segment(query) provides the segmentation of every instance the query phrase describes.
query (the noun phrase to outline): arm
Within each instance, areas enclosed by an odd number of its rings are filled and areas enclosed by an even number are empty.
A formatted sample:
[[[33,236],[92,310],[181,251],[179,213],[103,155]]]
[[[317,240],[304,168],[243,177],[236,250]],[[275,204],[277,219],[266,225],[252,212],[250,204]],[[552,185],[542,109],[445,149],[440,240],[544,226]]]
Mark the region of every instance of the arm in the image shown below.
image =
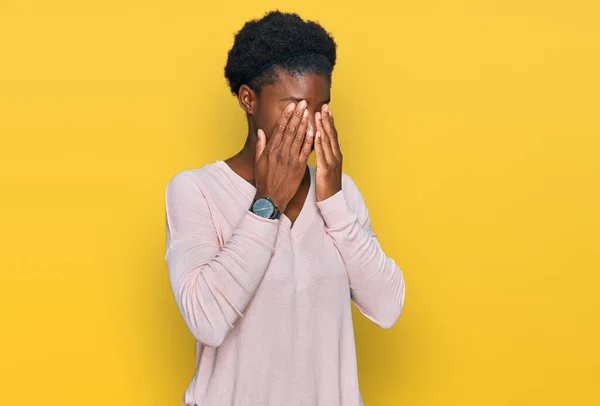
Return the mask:
[[[341,190],[328,198],[317,203],[325,222],[327,231],[332,238],[346,266],[349,278],[352,298],[358,309],[369,319],[383,328],[391,328],[400,316],[403,307],[405,294],[405,284],[402,272],[394,260],[385,254],[370,223],[370,217],[365,203],[356,185],[348,175],[343,172],[343,185]]]
[[[166,207],[167,243],[165,259],[167,263],[170,282],[178,307],[186,325],[197,340],[208,346],[215,347],[220,345],[236,320],[240,317],[260,284],[272,256],[280,221],[263,218],[247,210],[239,224],[226,244],[222,245],[216,233],[209,207],[202,191],[193,179],[194,175],[184,170],[173,177],[168,183],[165,193]]]

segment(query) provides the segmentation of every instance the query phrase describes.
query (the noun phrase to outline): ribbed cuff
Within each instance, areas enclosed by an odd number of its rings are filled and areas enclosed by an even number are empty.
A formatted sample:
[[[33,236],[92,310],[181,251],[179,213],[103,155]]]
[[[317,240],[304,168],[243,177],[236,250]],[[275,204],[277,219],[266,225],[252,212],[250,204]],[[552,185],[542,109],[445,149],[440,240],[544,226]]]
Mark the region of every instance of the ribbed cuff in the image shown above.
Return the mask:
[[[335,194],[324,200],[316,202],[327,227],[328,228],[336,228],[350,223],[356,220],[357,217],[350,207],[342,189]]]
[[[238,228],[242,230],[248,234],[252,235],[255,240],[260,241],[274,249],[276,239],[280,223],[280,219],[267,219],[247,210],[245,215],[241,221]]]

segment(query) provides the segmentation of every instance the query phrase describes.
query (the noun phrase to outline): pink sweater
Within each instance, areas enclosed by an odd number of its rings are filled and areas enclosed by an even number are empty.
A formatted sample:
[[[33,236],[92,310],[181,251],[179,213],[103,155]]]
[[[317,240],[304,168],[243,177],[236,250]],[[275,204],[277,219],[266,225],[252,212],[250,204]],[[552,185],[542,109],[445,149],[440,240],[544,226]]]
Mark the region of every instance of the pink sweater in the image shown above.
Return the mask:
[[[352,179],[344,172],[341,191],[320,203],[315,200],[315,167],[310,165],[311,184],[307,199],[294,224],[283,214],[279,220],[265,219],[248,211],[256,189],[220,159],[203,167],[184,170],[173,176],[166,188],[167,245],[165,258],[176,303],[186,325],[196,340],[196,370],[183,396],[183,406],[302,406],[358,406],[362,404],[359,388],[351,307],[351,298],[365,316],[383,328],[392,328],[401,313],[405,295],[403,274],[393,259],[385,255],[371,226],[365,202]]]

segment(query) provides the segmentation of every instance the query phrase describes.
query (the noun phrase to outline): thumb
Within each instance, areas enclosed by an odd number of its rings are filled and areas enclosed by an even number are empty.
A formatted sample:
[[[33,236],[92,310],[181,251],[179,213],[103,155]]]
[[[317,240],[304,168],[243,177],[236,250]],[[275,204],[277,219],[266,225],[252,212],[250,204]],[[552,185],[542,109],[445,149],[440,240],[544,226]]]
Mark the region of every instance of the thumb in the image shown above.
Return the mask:
[[[266,144],[266,136],[263,130],[259,128],[257,132],[258,136],[258,141],[256,147],[256,151],[255,162],[257,162],[262,154],[265,148]]]

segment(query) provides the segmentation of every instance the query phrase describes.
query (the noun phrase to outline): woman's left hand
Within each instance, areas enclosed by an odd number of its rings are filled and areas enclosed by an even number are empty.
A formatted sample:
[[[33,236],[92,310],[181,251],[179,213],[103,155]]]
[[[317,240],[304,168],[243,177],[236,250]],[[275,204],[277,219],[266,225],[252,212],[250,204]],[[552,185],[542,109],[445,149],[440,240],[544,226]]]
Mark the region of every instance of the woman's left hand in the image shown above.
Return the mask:
[[[328,108],[327,104],[323,104],[320,112],[315,113],[316,130],[315,145],[314,147],[316,156],[316,183],[315,188],[317,201],[322,201],[332,196],[342,189],[342,155],[337,132],[335,128],[332,113]]]

